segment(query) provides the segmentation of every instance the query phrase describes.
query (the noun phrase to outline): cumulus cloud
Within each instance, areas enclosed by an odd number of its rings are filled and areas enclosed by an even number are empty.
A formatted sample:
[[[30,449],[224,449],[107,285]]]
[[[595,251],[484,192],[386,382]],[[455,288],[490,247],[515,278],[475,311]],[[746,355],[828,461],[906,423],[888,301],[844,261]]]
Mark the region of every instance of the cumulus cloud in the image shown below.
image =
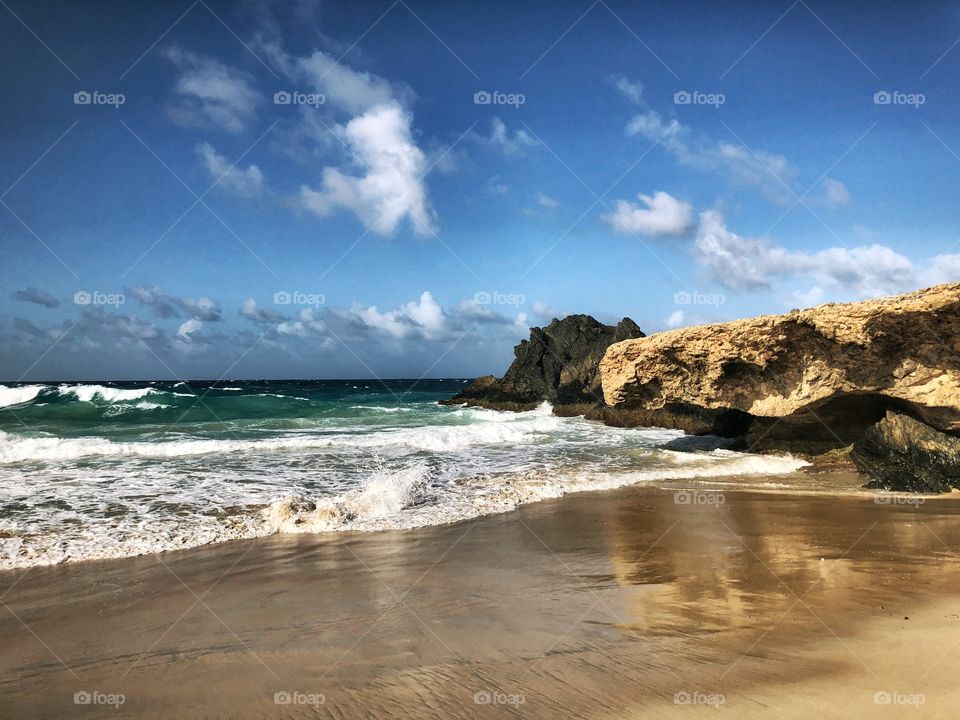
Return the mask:
[[[643,206],[624,200],[618,200],[612,212],[602,216],[603,220],[610,224],[617,232],[653,236],[676,236],[686,234],[694,226],[693,211],[691,204],[680,200],[663,191],[656,191],[653,196],[637,194]]]
[[[17,301],[39,305],[51,309],[60,305],[60,300],[51,295],[45,291],[32,287],[28,287],[21,290],[17,290],[12,296]]]
[[[175,64],[181,73],[174,85],[175,98],[168,107],[168,113],[176,123],[189,127],[218,126],[234,134],[242,132],[251,121],[262,98],[253,86],[253,80],[248,74],[226,65],[215,59],[193,53],[173,46],[164,53],[166,58]]]
[[[668,328],[677,328],[684,324],[685,314],[683,310],[676,310],[664,321]]]
[[[810,277],[819,285],[864,297],[870,297],[904,291],[917,286],[918,278],[911,261],[888,247],[877,244],[850,248],[834,247],[814,252],[791,250],[770,240],[743,237],[729,230],[721,213],[715,209],[702,212],[694,248],[694,258],[708,272],[714,280],[731,289],[740,290],[771,286],[776,279]]]
[[[424,291],[418,301],[409,302],[393,310],[382,312],[375,306],[364,307],[355,305],[351,312],[368,327],[376,329],[396,338],[401,338],[411,334],[420,335],[427,338],[434,338],[443,333],[447,318],[442,308],[429,291]]]
[[[326,217],[339,210],[351,211],[369,231],[382,235],[393,234],[403,221],[408,221],[415,233],[423,235],[436,233],[436,218],[430,206],[425,178],[430,169],[426,154],[414,140],[413,115],[407,108],[414,96],[407,88],[370,73],[354,69],[321,50],[306,57],[296,57],[285,52],[276,44],[266,44],[265,51],[290,79],[308,84],[325,98],[324,109],[336,118],[330,124],[321,122],[310,113],[300,121],[300,135],[307,137],[329,137],[331,132],[347,155],[341,167],[330,164],[321,170],[319,186],[302,185],[296,201],[299,206],[321,217]],[[317,140],[322,147],[328,140]]]
[[[201,158],[212,180],[222,187],[242,197],[249,199],[256,197],[262,194],[264,186],[264,175],[257,165],[251,164],[244,170],[230,163],[208,143],[203,143],[197,147],[197,153]]]
[[[351,210],[368,229],[382,235],[392,234],[402,220],[408,219],[416,233],[423,235],[435,233],[433,214],[428,205],[426,187],[422,181],[425,170],[425,155],[411,139],[411,117],[396,102],[377,106],[352,120],[339,130],[352,153],[354,162],[364,171],[361,175],[348,175],[333,167],[323,169],[321,188],[301,187],[300,200],[304,208],[324,217],[339,208]]]
[[[162,292],[158,287],[150,287],[138,286],[129,289],[129,294],[143,305],[149,307],[158,318],[173,318],[194,317],[200,320],[211,322],[216,322],[222,320],[222,315],[219,306],[212,300],[206,297],[192,298],[185,298]]]

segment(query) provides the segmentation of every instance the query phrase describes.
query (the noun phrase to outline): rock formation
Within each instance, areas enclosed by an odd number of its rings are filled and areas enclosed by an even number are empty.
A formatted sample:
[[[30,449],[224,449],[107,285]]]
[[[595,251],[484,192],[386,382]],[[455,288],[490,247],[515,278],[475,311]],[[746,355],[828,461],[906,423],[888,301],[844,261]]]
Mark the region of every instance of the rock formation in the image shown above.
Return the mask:
[[[551,402],[561,414],[584,411],[601,403],[602,397],[598,368],[605,351],[613,343],[632,338],[641,338],[645,335],[631,319],[625,318],[615,326],[604,325],[589,315],[571,315],[559,320],[555,319],[545,328],[531,328],[529,340],[522,341],[515,348],[515,359],[501,380],[489,375],[478,378],[453,398],[441,402],[516,411],[531,410],[545,400]]]
[[[637,425],[631,420],[682,428],[672,420],[681,412],[701,419],[694,431],[740,434],[747,430],[747,449],[781,449],[818,452],[849,445],[891,410],[914,418],[944,433],[960,435],[960,284],[947,284],[908,294],[849,304],[829,304],[791,313],[681,329],[611,344],[599,366],[608,422]]]
[[[855,443],[851,452],[852,459],[862,471],[874,478],[866,487],[919,492],[947,492],[953,487],[960,487],[960,439],[943,434],[908,416],[888,412],[882,420],[868,429]]]

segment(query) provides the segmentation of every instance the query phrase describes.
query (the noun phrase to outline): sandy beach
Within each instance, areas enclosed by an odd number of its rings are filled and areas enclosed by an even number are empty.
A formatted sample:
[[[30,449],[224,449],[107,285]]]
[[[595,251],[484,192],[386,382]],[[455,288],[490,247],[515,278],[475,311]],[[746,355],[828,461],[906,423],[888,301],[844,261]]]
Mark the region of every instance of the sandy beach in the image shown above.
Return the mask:
[[[960,547],[960,498],[879,504],[872,495],[793,494],[732,491],[716,494],[637,486],[608,492],[570,495],[500,515],[420,530],[271,537],[128,559],[84,562],[5,573],[0,577],[3,717],[403,717],[716,717],[902,717],[944,717],[960,700],[951,672],[960,641],[960,569],[954,548]]]

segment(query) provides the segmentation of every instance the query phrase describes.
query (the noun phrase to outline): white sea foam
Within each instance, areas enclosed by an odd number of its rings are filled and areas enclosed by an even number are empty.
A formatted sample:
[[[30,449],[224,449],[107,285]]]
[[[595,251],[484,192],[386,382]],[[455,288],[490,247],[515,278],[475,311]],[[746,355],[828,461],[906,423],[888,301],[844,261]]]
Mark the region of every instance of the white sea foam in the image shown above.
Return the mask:
[[[17,405],[28,402],[33,399],[42,391],[48,387],[44,385],[29,385],[13,387],[5,386],[0,385],[0,407],[8,407]]]
[[[72,395],[82,402],[92,402],[96,399],[106,402],[118,402],[139,399],[148,395],[160,392],[155,388],[150,387],[142,388],[111,388],[99,385],[64,385],[57,388],[61,396]]]
[[[419,527],[459,521],[485,515],[511,511],[524,504],[560,497],[568,493],[616,489],[625,486],[704,477],[740,477],[779,475],[793,472],[809,463],[790,456],[751,456],[724,451],[696,454],[699,463],[682,462],[673,467],[661,467],[644,471],[613,473],[582,471],[559,473],[532,472],[510,475],[480,475],[443,491],[438,502],[433,504],[413,505],[422,493],[426,477],[425,467],[418,466],[396,473],[378,472],[360,488],[338,497],[314,499],[303,496],[287,497],[276,500],[263,512],[262,532],[310,533],[340,530],[370,531]],[[783,484],[761,483],[770,486]]]
[[[387,413],[414,412],[416,408],[404,407],[373,406],[359,405],[352,405],[351,409],[369,410]]]
[[[74,460],[90,456],[171,458],[187,456],[244,452],[273,452],[333,447],[358,447],[369,448],[396,447],[438,452],[447,452],[466,449],[474,446],[532,442],[558,426],[562,419],[544,416],[510,424],[488,423],[454,426],[434,426],[385,430],[363,435],[352,434],[314,435],[295,434],[265,439],[238,440],[234,439],[180,439],[156,442],[116,441],[101,437],[64,438],[56,437],[26,437],[0,432],[0,464],[28,461],[56,462]]]

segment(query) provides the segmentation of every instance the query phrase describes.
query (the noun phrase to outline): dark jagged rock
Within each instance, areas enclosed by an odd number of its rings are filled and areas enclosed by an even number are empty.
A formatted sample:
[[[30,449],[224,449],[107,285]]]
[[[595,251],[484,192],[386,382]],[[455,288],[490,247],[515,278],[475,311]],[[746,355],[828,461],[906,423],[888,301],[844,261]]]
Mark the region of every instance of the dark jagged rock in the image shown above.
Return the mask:
[[[960,439],[942,433],[911,417],[888,411],[883,419],[866,430],[854,444],[851,457],[860,470],[874,479],[866,487],[915,492],[948,492],[953,487],[960,487]]]
[[[529,410],[545,400],[554,404],[560,414],[579,414],[603,402],[598,368],[600,361],[611,344],[629,339],[644,337],[644,333],[631,319],[625,318],[615,326],[604,325],[589,315],[571,315],[559,320],[555,319],[545,328],[531,328],[530,339],[522,341],[515,349],[515,359],[501,380],[488,375],[477,379],[453,398],[441,402],[445,404],[460,404],[516,411]]]
[[[691,435],[715,435],[728,438],[742,437],[747,431],[753,418],[747,413],[735,409],[725,410],[711,409],[677,403],[669,403],[662,407],[647,409],[642,408],[626,409],[597,406],[584,413],[587,419],[598,420],[611,427],[661,427],[681,430]]]

